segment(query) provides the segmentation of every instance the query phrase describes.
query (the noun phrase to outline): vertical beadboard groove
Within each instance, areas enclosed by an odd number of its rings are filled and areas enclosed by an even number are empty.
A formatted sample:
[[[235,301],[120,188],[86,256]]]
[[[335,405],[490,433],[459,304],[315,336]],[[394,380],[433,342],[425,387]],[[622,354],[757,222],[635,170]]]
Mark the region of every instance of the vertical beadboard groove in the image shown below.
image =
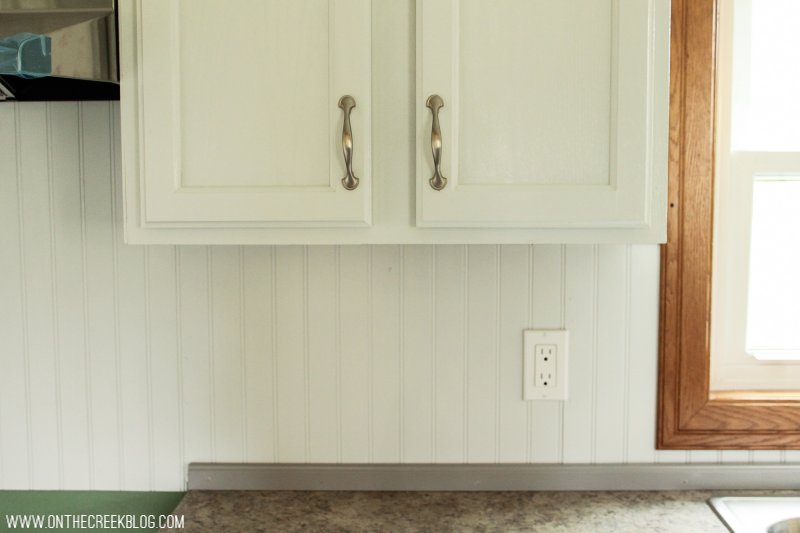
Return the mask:
[[[173,251],[175,257],[173,278],[175,287],[174,297],[175,301],[176,347],[177,371],[178,417],[177,423],[178,435],[178,475],[177,479],[184,479],[185,475],[183,465],[187,463],[186,458],[186,425],[184,401],[185,395],[184,362],[183,342],[181,333],[183,326],[181,308],[182,310],[181,269],[181,260],[180,247],[174,246]]]
[[[560,329],[566,329],[567,299],[566,295],[567,289],[567,270],[566,245],[560,245],[561,272],[560,274],[561,286],[561,295],[560,310],[561,314],[560,321]],[[563,463],[564,459],[565,426],[564,422],[565,416],[565,403],[561,402],[559,408],[558,434],[559,436],[558,448],[559,452],[558,462]]]
[[[4,439],[0,438],[0,491],[6,488],[5,480],[7,480],[7,475],[5,467],[5,458],[7,457],[7,453],[5,450],[5,446]],[[3,410],[4,409],[0,408],[0,435],[4,435],[6,431]],[[15,135],[13,142],[16,148],[17,140]],[[14,165],[16,168],[17,162],[15,157]],[[15,108],[17,104],[11,104]],[[1,357],[0,361],[2,361]]]
[[[431,249],[430,301],[431,321],[430,325],[431,331],[431,362],[430,360],[431,388],[430,392],[431,398],[431,409],[432,411],[430,419],[431,427],[431,462],[436,462],[438,455],[438,444],[436,426],[437,390],[437,360],[436,337],[437,315],[436,296],[436,270],[437,248],[434,244]]]
[[[249,461],[248,437],[249,431],[249,426],[247,412],[248,399],[246,378],[248,369],[246,354],[248,349],[245,327],[246,292],[244,286],[245,282],[244,263],[244,248],[240,245],[237,250],[238,272],[238,299],[239,303],[238,314],[240,346],[239,358],[240,360],[240,395],[241,399],[240,416],[242,420],[242,442],[241,455],[244,461]]]
[[[209,355],[208,368],[211,383],[209,389],[209,412],[210,424],[209,428],[211,459],[217,460],[216,437],[216,393],[213,381],[215,374],[215,354],[214,315],[213,311],[214,305],[213,270],[213,255],[211,246],[205,246],[206,274],[205,284],[207,288],[207,309],[208,351]]]
[[[0,439],[0,490],[8,489],[7,488],[5,481],[7,478],[5,466],[5,460],[3,460],[7,457],[7,453],[5,450],[5,445],[3,439]],[[6,431],[4,417],[2,408],[0,411],[0,435],[3,435],[5,431]]]
[[[369,247],[368,253],[367,282],[367,295],[369,311],[368,337],[369,335],[368,345],[370,349],[368,357],[368,414],[368,462],[373,464],[375,455],[374,444],[375,440],[374,433],[374,368],[374,323],[373,268],[374,259],[373,258],[374,247]]]
[[[630,359],[631,359],[631,341],[630,337],[631,333],[632,287],[631,277],[632,257],[632,248],[628,244],[625,248],[625,265],[624,310],[624,359],[623,418],[622,424],[623,430],[623,444],[622,457],[624,463],[630,463],[629,452],[629,428],[631,384]]]
[[[145,246],[143,256],[144,288],[144,312],[145,350],[145,368],[147,399],[146,405],[147,417],[147,454],[149,466],[148,471],[148,483],[150,490],[153,490],[155,475],[154,411],[153,404],[153,389],[152,385],[153,377],[153,345],[153,341],[151,317],[151,293],[150,248]]]
[[[83,338],[85,374],[86,384],[84,396],[87,420],[87,442],[89,465],[87,465],[90,489],[95,488],[95,479],[94,470],[95,458],[93,437],[94,433],[93,401],[91,392],[93,388],[92,381],[93,356],[89,320],[89,290],[87,236],[87,229],[86,212],[87,208],[86,197],[86,167],[85,110],[82,102],[78,104],[79,134],[79,177],[80,221],[81,275],[82,292]]]
[[[469,390],[470,376],[469,353],[469,308],[470,300],[469,281],[470,277],[469,272],[469,247],[465,244],[462,248],[462,269],[464,273],[463,280],[463,292],[464,296],[463,305],[463,330],[464,338],[463,361],[463,389],[462,393],[463,397],[463,462],[469,462],[469,431],[470,427],[469,420]]]
[[[404,342],[405,336],[405,321],[404,317],[405,309],[405,253],[406,247],[400,244],[398,256],[398,268],[399,272],[398,297],[398,369],[399,374],[398,378],[399,384],[398,393],[399,397],[398,406],[398,421],[399,429],[397,438],[398,438],[399,459],[401,463],[405,463],[405,447],[404,443],[405,431],[404,412],[405,398],[405,348]]]
[[[13,254],[19,245],[15,226],[18,220],[18,205],[17,180],[13,178],[17,174],[19,138],[14,133],[16,126],[17,103],[10,103],[0,108],[0,134],[7,142],[0,144],[0,160],[6,168],[8,179],[0,181],[0,239],[7,252],[0,256],[0,268],[6,273],[0,280],[1,295],[0,300],[0,334],[7,340],[0,348],[0,361],[5,371],[0,377],[0,414],[2,418],[0,430],[0,489],[7,489],[17,486],[24,486],[28,477],[26,457],[28,453],[26,425],[28,421],[25,411],[25,399],[24,384],[19,376],[24,365],[23,354],[22,330],[24,325],[20,298],[21,274],[19,270],[19,258]]]
[[[495,245],[495,300],[494,304],[495,308],[495,321],[494,325],[495,335],[495,347],[494,360],[495,374],[494,378],[495,388],[494,402],[495,420],[494,428],[495,436],[494,442],[495,450],[495,462],[499,464],[501,456],[501,420],[502,416],[501,405],[501,362],[502,344],[501,331],[502,283],[501,279],[502,267],[502,247],[499,245]]]
[[[528,245],[526,264],[527,276],[527,285],[526,289],[527,299],[527,308],[526,327],[532,330],[533,326],[534,292],[534,245]],[[534,411],[532,402],[527,402],[526,407],[526,433],[527,437],[526,448],[526,456],[529,463],[534,461],[533,435],[534,427]]]
[[[272,374],[272,395],[273,417],[274,424],[273,431],[273,462],[278,462],[280,459],[279,451],[280,435],[280,410],[278,380],[278,376],[277,321],[277,253],[275,247],[271,247],[270,252],[271,271],[270,282],[272,300],[271,301],[271,321],[270,325],[271,333],[271,350]]]
[[[59,305],[58,259],[56,239],[57,239],[55,224],[55,188],[53,176],[53,164],[52,103],[45,102],[45,131],[47,151],[46,160],[48,194],[49,226],[49,241],[51,260],[50,264],[51,302],[51,312],[53,317],[51,334],[53,339],[53,361],[55,377],[54,381],[56,401],[57,468],[58,488],[64,489],[64,453],[63,412],[64,394],[61,377],[61,351]],[[78,133],[80,138],[82,134],[82,127],[79,119]]]
[[[0,438],[0,490],[6,489],[6,485],[5,481],[7,478],[5,466],[5,457],[7,457],[7,453],[5,449],[4,439]],[[0,408],[0,435],[6,434],[4,417],[2,408]],[[13,141],[15,146],[17,141],[16,136]],[[14,162],[16,168],[16,159]],[[1,357],[0,361],[2,361]]]
[[[440,331],[438,327],[440,322],[439,317],[440,308],[437,297],[439,288],[438,279],[438,271],[437,264],[439,260],[438,246],[434,245],[432,256],[432,295],[431,300],[433,333],[431,341],[432,345],[432,389],[433,402],[432,406],[433,412],[431,419],[433,433],[432,437],[433,443],[433,462],[439,462],[441,455],[440,442],[438,430],[438,419],[441,406],[439,390],[439,382],[440,376],[439,372],[440,358],[441,356],[438,348],[436,331]]]
[[[598,410],[598,378],[597,367],[598,363],[599,329],[599,308],[600,298],[599,294],[600,282],[599,248],[596,244],[592,248],[593,273],[592,278],[592,322],[591,326],[592,336],[592,358],[591,362],[593,415],[591,419],[591,463],[597,463],[597,430],[598,432],[597,420],[599,415]]]
[[[311,443],[310,436],[311,432],[310,415],[311,403],[310,380],[309,372],[310,366],[309,323],[309,255],[308,246],[303,246],[302,252],[303,270],[302,274],[303,278],[302,296],[303,306],[302,328],[303,336],[303,367],[304,407],[304,462],[309,462],[311,455]]]
[[[119,253],[120,245],[119,236],[122,231],[119,225],[123,215],[120,211],[120,199],[121,191],[117,186],[119,153],[117,147],[119,141],[117,113],[112,113],[111,135],[112,139],[112,172],[110,177],[111,201],[112,251],[112,264],[113,292],[112,296],[114,319],[114,350],[116,395],[117,422],[116,426],[118,449],[118,474],[120,487],[126,487],[126,479],[124,465],[125,450],[123,405],[122,398],[122,380],[121,339],[120,300]]]
[[[5,461],[4,459],[8,456],[5,447],[6,449],[3,439],[0,439],[0,490],[7,489],[7,485],[5,482],[7,479],[7,475],[5,467]],[[6,430],[5,424],[4,417],[2,408],[0,410],[0,435],[3,435]]]
[[[24,371],[25,392],[26,432],[28,452],[27,456],[28,480],[27,488],[32,488],[34,473],[33,459],[31,453],[34,448],[33,441],[33,431],[31,419],[32,409],[30,371],[30,360],[31,356],[28,323],[28,301],[26,263],[24,250],[25,246],[24,215],[24,194],[22,185],[23,181],[22,176],[24,170],[21,150],[21,129],[20,108],[18,104],[14,104],[14,122],[16,142],[16,171],[17,193],[18,229],[18,250],[20,274],[20,285],[21,311],[23,323],[22,327]]]
[[[337,463],[343,463],[342,452],[342,341],[341,337],[342,319],[341,268],[341,248],[337,246],[334,252],[334,268],[335,272],[334,292],[336,315],[334,319],[335,359],[336,357],[335,374],[335,388],[336,436],[335,435],[336,449],[335,453]]]

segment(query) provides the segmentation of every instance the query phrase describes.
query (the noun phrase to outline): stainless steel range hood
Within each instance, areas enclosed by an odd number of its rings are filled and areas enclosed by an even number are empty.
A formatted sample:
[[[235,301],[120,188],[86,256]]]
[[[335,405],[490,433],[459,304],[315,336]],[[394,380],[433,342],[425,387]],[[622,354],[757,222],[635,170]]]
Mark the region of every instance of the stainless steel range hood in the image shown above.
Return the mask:
[[[115,0],[0,0],[0,99],[29,100],[119,100],[119,85]]]

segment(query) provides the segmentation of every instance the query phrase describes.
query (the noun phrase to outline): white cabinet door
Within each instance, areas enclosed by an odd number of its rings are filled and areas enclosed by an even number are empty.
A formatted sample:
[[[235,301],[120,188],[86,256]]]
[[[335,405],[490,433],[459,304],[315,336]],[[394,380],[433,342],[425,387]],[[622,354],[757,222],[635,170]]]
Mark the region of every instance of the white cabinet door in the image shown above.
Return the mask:
[[[669,0],[417,0],[417,224],[429,227],[584,228],[630,228],[650,232],[652,242],[665,239],[667,154],[669,15]],[[448,180],[442,190],[435,190],[429,182],[434,173],[432,146],[433,113],[425,104],[431,95],[439,95],[444,105],[439,111],[442,173]]]
[[[371,0],[124,0],[120,5],[123,77],[123,147],[128,211],[136,210],[140,228],[312,227],[367,226],[371,223]],[[346,174],[343,134],[345,112],[339,106],[340,98],[351,94],[356,105],[351,114],[353,170],[359,181],[355,190],[347,190],[342,181]]]

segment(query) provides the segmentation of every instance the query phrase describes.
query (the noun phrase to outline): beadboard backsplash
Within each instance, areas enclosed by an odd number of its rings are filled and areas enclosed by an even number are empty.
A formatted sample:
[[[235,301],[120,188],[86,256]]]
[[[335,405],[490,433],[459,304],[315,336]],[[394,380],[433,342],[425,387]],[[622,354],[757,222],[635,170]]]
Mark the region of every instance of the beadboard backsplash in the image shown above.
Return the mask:
[[[122,243],[117,104],[103,103],[0,104],[0,344],[0,489],[182,490],[188,462],[518,463],[797,462],[798,452],[660,452],[654,451],[659,251],[657,246],[602,246],[138,247]],[[566,402],[522,402],[522,329],[567,328],[570,332],[570,399]]]

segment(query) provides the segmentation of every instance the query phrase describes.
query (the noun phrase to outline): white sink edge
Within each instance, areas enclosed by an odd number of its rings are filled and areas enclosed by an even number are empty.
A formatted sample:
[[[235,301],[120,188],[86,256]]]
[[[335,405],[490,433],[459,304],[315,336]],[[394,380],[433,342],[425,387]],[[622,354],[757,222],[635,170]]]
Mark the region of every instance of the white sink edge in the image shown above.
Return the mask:
[[[771,497],[767,496],[756,497],[714,497],[709,500],[709,504],[724,524],[734,533],[765,533],[769,527],[783,520],[800,517],[800,497],[782,496]]]

